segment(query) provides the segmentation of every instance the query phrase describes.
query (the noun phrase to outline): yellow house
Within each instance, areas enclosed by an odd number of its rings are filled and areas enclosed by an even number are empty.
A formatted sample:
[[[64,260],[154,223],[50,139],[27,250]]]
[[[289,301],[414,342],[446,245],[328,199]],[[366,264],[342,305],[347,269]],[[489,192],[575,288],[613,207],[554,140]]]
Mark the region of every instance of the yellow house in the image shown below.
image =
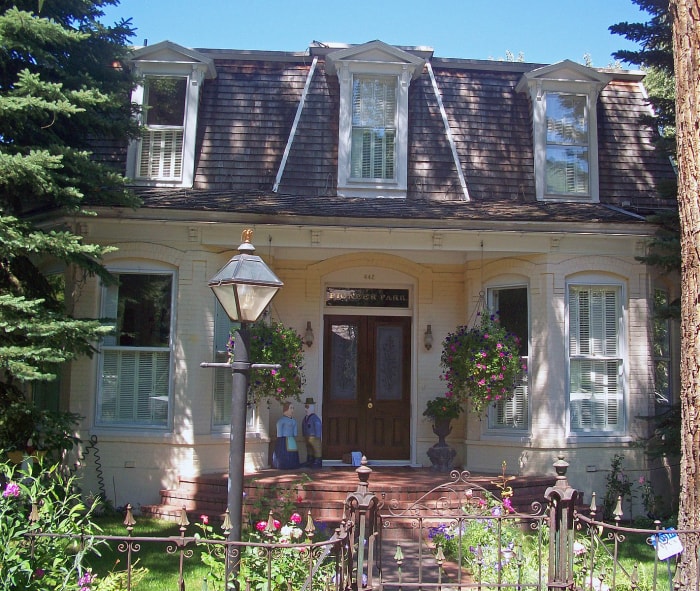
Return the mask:
[[[448,442],[458,451],[454,463],[472,471],[498,472],[503,460],[519,475],[548,473],[560,453],[570,462],[569,481],[580,490],[602,492],[612,454],[624,452],[631,473],[647,476],[651,468],[641,451],[630,446],[649,431],[648,417],[675,398],[674,326],[654,320],[654,306],[678,296],[678,284],[639,262],[655,229],[646,216],[677,204],[658,195],[657,183],[674,177],[673,167],[654,147],[655,133],[638,121],[649,110],[640,72],[594,69],[569,61],[551,65],[439,58],[427,47],[394,47],[377,40],[356,46],[315,43],[302,53],[189,49],[167,41],[134,50],[131,64],[143,78],[132,99],[143,106],[143,138],[111,153],[144,201],[138,210],[96,207],[97,217],[68,220],[86,240],[118,247],[104,262],[120,278],[119,286],[83,285],[76,304],[77,315],[116,318],[117,333],[99,344],[99,355],[73,364],[69,380],[70,409],[83,415],[82,437],[92,445],[82,462],[88,485],[119,504],[157,503],[160,489],[172,486],[179,476],[227,472],[229,451],[230,373],[202,368],[199,363],[221,359],[230,326],[206,283],[237,249],[243,229],[253,228],[256,250],[284,283],[269,314],[305,337],[305,397],[313,397],[324,424],[323,455],[325,465],[341,464],[350,451],[362,451],[373,465],[430,466],[426,452],[436,438],[422,415],[427,400],[446,391],[439,362],[445,335],[470,321],[479,305],[500,311],[523,340],[522,356],[528,371],[512,400],[495,402],[482,419],[468,413],[454,423]],[[269,466],[270,442],[281,410],[277,403],[249,409],[245,464],[251,472]]]

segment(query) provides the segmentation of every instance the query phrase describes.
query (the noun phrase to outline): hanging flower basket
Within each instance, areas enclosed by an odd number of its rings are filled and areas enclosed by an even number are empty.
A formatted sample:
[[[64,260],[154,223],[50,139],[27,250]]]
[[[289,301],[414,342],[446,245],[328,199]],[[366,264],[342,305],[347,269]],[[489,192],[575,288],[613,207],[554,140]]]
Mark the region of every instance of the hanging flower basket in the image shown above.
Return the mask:
[[[263,321],[254,322],[249,329],[250,338],[249,357],[251,363],[280,364],[280,369],[252,369],[248,399],[249,403],[256,404],[263,399],[274,399],[280,402],[300,399],[305,379],[303,373],[303,344],[301,336],[293,329],[273,320],[268,324]],[[230,336],[228,344],[229,362],[233,357],[234,337]]]
[[[442,379],[447,382],[448,388],[446,396],[468,406],[476,415],[482,415],[493,402],[511,399],[525,369],[520,360],[520,339],[508,331],[500,324],[497,316],[479,313],[475,327],[461,326],[445,338],[441,357]]]

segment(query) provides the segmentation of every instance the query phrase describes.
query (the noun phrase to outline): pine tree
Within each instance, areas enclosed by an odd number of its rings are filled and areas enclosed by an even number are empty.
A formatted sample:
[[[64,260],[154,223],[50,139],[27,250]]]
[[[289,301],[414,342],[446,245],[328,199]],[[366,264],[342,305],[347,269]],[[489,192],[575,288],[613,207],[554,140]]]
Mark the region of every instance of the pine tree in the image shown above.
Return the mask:
[[[108,330],[98,319],[75,318],[71,313],[71,295],[63,293],[62,275],[69,273],[78,279],[96,275],[109,282],[110,276],[100,261],[109,248],[85,243],[68,216],[89,213],[89,205],[137,205],[136,200],[126,189],[122,175],[107,162],[100,162],[91,155],[91,146],[125,141],[137,132],[128,98],[134,81],[128,70],[121,66],[128,51],[127,40],[134,34],[128,19],[107,27],[100,20],[103,6],[119,4],[117,0],[1,0],[0,5],[0,409],[21,398],[24,382],[54,380],[66,362],[93,351],[93,343]]]

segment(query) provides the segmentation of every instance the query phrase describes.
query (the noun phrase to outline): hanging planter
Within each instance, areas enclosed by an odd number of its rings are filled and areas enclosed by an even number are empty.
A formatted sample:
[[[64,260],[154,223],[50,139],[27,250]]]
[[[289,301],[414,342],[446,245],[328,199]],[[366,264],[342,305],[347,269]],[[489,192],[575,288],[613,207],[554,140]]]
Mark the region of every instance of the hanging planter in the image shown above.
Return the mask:
[[[303,373],[303,344],[301,336],[292,328],[274,320],[268,324],[261,320],[250,325],[249,357],[252,363],[271,364],[280,364],[280,369],[254,369],[251,373],[250,388],[247,396],[250,403],[256,404],[263,399],[274,399],[280,402],[291,400],[299,401],[305,381]],[[234,336],[230,336],[228,344],[229,362],[233,359]]]
[[[443,343],[443,350],[441,355],[442,379],[447,382],[448,389],[446,396],[464,404],[479,416],[483,415],[489,406],[496,401],[511,399],[525,369],[520,360],[520,339],[515,335],[507,331],[499,322],[497,315],[490,315],[480,311],[476,316],[475,326],[461,326],[447,335]]]

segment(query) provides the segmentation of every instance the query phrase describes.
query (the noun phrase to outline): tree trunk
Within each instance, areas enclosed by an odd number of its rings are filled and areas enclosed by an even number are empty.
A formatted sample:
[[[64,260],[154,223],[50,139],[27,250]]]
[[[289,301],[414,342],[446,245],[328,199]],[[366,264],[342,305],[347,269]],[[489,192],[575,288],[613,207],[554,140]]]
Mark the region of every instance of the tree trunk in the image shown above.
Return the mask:
[[[678,157],[679,165],[679,190],[678,195],[681,229],[682,283],[681,340],[681,406],[682,410],[681,479],[679,514],[679,529],[691,529],[700,528],[700,283],[700,161],[700,4],[700,0],[670,0],[670,8],[674,23],[673,43],[675,68]],[[681,554],[675,581],[683,590],[695,584],[697,575],[698,536],[690,536],[685,539],[685,550]]]

